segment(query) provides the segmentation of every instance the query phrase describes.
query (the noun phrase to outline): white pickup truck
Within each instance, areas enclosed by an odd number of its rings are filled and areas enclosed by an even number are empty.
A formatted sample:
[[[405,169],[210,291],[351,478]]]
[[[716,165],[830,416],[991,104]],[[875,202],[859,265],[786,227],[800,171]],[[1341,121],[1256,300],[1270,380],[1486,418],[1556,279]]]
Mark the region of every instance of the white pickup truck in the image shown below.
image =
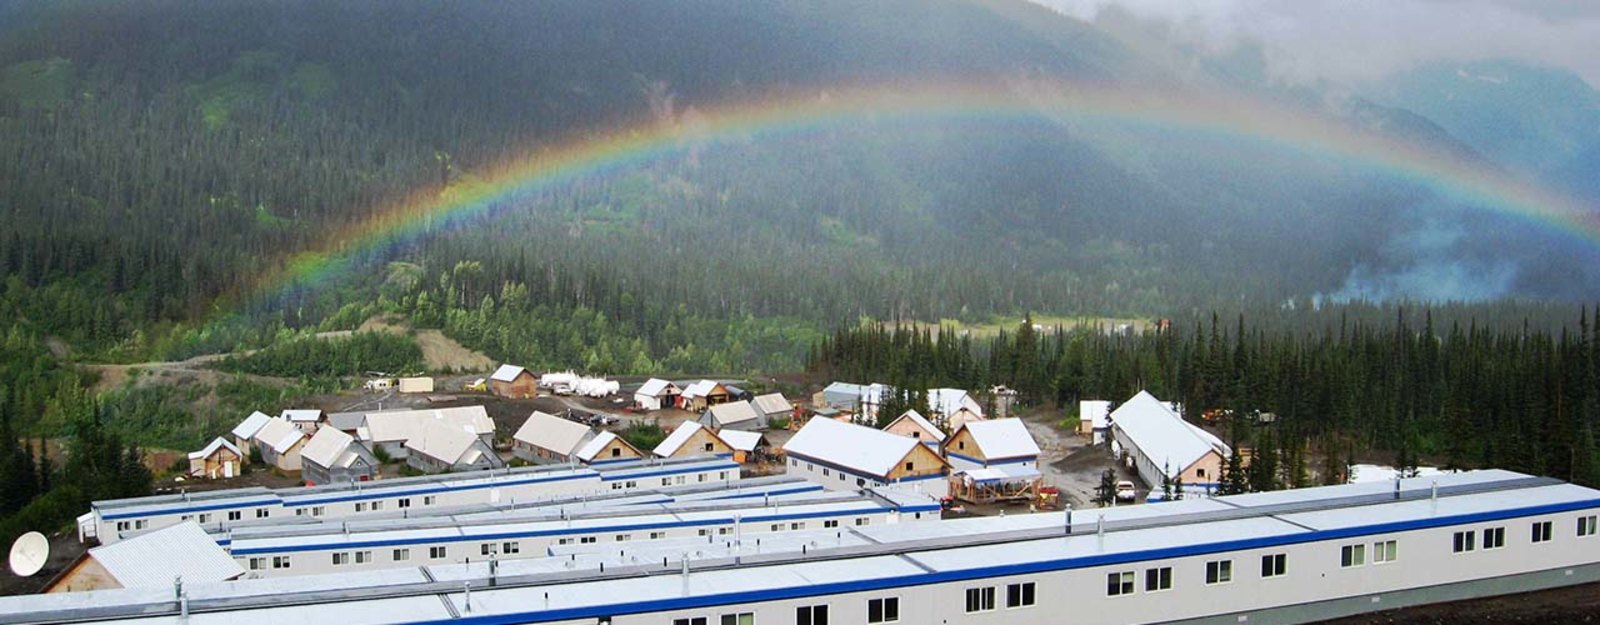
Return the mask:
[[[1135,486],[1132,481],[1125,480],[1117,482],[1115,496],[1118,502],[1131,503],[1135,501],[1137,496]]]

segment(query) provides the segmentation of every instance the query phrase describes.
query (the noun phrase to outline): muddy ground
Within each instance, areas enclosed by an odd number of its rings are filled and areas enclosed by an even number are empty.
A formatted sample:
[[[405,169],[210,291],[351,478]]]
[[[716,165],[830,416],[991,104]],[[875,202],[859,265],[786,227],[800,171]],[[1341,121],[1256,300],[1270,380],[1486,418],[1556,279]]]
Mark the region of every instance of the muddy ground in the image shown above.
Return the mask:
[[[1590,624],[1600,623],[1600,584],[1588,584],[1544,591],[1379,612],[1325,622],[1321,625],[1495,625],[1513,623],[1552,625]]]

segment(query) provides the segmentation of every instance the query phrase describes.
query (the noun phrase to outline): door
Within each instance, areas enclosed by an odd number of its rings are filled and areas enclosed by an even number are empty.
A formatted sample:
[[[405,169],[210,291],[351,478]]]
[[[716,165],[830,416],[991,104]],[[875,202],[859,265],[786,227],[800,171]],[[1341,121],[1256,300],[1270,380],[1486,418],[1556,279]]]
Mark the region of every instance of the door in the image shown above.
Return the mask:
[[[235,474],[235,462],[231,461],[223,462],[223,470],[224,478],[232,478]]]

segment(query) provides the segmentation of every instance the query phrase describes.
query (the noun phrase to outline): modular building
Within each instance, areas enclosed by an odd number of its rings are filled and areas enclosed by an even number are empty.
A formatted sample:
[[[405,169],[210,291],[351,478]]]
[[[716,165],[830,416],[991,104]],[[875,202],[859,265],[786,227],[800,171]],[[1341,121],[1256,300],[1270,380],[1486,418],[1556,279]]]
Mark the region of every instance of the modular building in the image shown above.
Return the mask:
[[[812,419],[782,447],[787,459],[787,472],[816,482],[831,490],[849,490],[898,484],[921,490],[937,497],[945,496],[948,485],[944,479],[950,465],[936,451],[914,439],[862,426],[825,419]]]
[[[19,623],[102,622],[219,624],[240,622],[441,623],[445,622],[640,625],[719,623],[871,623],[876,622],[1020,625],[1063,620],[1085,625],[1136,623],[1308,623],[1416,605],[1600,582],[1600,490],[1502,471],[1479,471],[1387,483],[1358,484],[1094,510],[957,521],[830,528],[829,534],[850,533],[872,539],[829,546],[826,534],[800,544],[801,551],[727,557],[639,559],[622,566],[552,558],[496,565],[484,562],[284,579],[186,585],[182,602],[170,587],[0,598],[0,620]]]

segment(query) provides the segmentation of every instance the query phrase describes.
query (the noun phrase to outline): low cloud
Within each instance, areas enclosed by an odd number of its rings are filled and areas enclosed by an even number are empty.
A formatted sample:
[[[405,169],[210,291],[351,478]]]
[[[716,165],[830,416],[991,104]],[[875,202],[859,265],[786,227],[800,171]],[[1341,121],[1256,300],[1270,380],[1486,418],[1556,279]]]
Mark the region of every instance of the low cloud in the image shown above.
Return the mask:
[[[1600,2],[1567,2],[1524,0],[1034,0],[1077,18],[1092,22],[1106,11],[1118,10],[1141,19],[1165,23],[1179,40],[1219,54],[1243,45],[1257,45],[1264,51],[1270,73],[1282,79],[1299,82],[1325,80],[1349,84],[1375,79],[1428,62],[1508,58],[1571,69],[1593,86],[1600,85],[1600,56],[1595,46],[1600,39]]]

